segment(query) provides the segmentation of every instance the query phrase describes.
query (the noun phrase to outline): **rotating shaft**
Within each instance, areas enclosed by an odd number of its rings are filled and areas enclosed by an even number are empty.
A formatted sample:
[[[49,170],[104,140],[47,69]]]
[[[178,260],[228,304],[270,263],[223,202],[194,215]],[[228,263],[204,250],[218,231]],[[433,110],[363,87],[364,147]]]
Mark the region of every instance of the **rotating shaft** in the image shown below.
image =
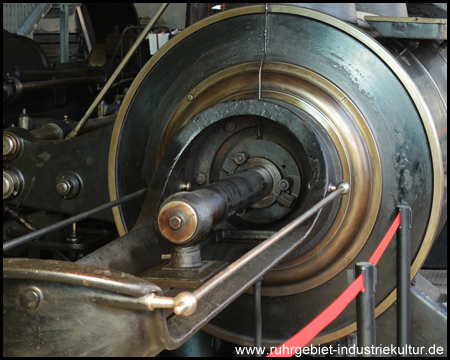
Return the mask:
[[[209,233],[213,225],[230,216],[252,205],[267,196],[272,191],[273,183],[271,172],[262,167],[253,167],[250,169],[214,183],[202,189],[190,192],[180,192],[172,195],[162,204],[158,216],[158,226],[161,232],[169,241],[179,244],[192,244],[201,240]]]

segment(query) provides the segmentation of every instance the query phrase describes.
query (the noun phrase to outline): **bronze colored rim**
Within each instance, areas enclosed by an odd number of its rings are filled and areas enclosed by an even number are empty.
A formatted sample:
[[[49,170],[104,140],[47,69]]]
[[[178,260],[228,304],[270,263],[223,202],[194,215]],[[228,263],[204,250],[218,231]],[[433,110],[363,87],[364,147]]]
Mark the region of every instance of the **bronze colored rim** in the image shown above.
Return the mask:
[[[276,296],[289,295],[309,290],[324,283],[346,268],[357,255],[367,241],[377,217],[380,205],[382,184],[381,167],[377,148],[371,132],[362,116],[356,107],[341,90],[319,75],[306,69],[289,64],[271,62],[264,65],[262,75],[263,90],[262,94],[264,99],[276,99],[295,106],[307,113],[323,127],[334,143],[343,169],[342,179],[350,183],[351,195],[343,198],[340,209],[335,221],[329,231],[319,244],[300,257],[281,264],[266,274],[262,294],[266,296]],[[190,91],[190,98],[181,102],[169,120],[159,147],[157,163],[161,160],[169,143],[178,131],[188,123],[197,114],[209,107],[220,102],[245,98],[254,98],[258,88],[257,77],[260,64],[255,62],[230,67],[205,80]],[[314,257],[320,253],[320,261]],[[341,254],[338,259],[335,254]]]
[[[442,156],[437,133],[429,110],[421,94],[412,80],[395,58],[374,39],[351,24],[326,14],[309,9],[283,5],[270,5],[270,13],[283,13],[301,16],[325,23],[336,28],[359,41],[376,54],[390,69],[400,81],[410,96],[422,120],[430,149],[433,171],[433,191],[431,209],[429,220],[425,235],[417,255],[411,267],[411,278],[415,277],[422,265],[430,249],[438,228],[443,196],[443,171]],[[230,10],[207,18],[195,24],[181,33],[160,51],[145,65],[128,91],[117,117],[112,136],[109,160],[109,187],[111,200],[117,200],[117,189],[115,176],[117,151],[122,126],[128,107],[142,81],[155,64],[169,51],[180,42],[200,29],[219,21],[236,16],[257,13],[264,13],[264,6],[258,5]],[[338,331],[313,339],[312,344],[323,344],[348,335],[356,329],[356,324],[354,323]],[[396,290],[394,290],[376,308],[376,317],[384,312],[396,300]],[[119,234],[124,235],[125,231],[119,209],[114,207],[113,212]],[[241,339],[236,343],[243,343]]]

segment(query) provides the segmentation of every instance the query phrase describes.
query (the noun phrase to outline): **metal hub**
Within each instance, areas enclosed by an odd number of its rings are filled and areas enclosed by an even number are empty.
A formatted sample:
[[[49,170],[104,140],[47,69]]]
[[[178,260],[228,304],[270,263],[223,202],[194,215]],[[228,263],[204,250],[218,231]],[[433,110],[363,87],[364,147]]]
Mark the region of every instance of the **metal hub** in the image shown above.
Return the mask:
[[[227,156],[223,162],[219,175],[220,180],[230,175],[244,171],[256,166],[264,167],[270,174],[272,178],[272,189],[269,195],[249,207],[239,214],[240,219],[256,224],[271,223],[281,219],[289,213],[296,201],[301,191],[301,179],[299,166],[292,155],[285,148],[270,140],[270,136],[265,135],[269,140],[249,140],[245,138],[229,151]],[[236,157],[244,158],[244,161],[236,161]],[[243,136],[239,131],[234,136],[238,137]],[[216,167],[220,165],[221,160],[217,159]],[[232,158],[238,166],[236,167],[231,162]],[[223,149],[220,147],[218,153],[222,153]],[[231,139],[227,139],[226,144],[230,143]]]

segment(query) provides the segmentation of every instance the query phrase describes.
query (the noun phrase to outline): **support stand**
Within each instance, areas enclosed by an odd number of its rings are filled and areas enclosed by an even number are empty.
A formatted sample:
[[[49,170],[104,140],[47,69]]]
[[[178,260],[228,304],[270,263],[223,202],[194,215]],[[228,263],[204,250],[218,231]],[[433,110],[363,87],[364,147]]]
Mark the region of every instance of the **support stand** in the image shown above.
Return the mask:
[[[412,213],[411,207],[402,205],[398,207],[401,216],[401,220],[398,232],[397,241],[397,346],[400,348],[405,348],[411,344],[411,285],[410,271],[411,261],[411,243],[410,245]],[[407,356],[406,351],[403,351],[401,356]]]

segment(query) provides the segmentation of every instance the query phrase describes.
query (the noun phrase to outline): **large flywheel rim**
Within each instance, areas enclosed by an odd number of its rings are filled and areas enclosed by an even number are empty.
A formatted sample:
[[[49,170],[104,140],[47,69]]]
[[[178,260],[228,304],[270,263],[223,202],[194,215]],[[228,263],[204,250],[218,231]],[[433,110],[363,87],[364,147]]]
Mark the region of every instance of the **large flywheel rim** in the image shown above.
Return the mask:
[[[415,276],[422,264],[430,248],[438,227],[443,191],[441,184],[443,173],[442,161],[438,138],[431,116],[425,103],[414,83],[393,57],[373,39],[355,27],[336,18],[312,10],[280,5],[271,5],[270,13],[287,13],[317,20],[336,28],[359,41],[374,52],[389,68],[395,75],[406,90],[413,102],[424,126],[432,161],[433,181],[433,192],[430,215],[426,228],[425,235],[412,265],[411,276]],[[216,22],[236,16],[264,12],[264,7],[260,6],[242,8],[222,13],[198,23],[181,34],[179,38],[170,43],[145,66],[139,77],[143,79],[150,70],[163,56],[184,39],[198,30]],[[115,177],[117,152],[121,129],[129,105],[141,82],[137,80],[130,90],[119,113],[113,135],[110,156],[110,193],[112,200],[117,197],[117,185]],[[346,335],[355,330],[356,325],[354,323],[339,330],[317,338],[313,343],[325,343]],[[396,294],[395,290],[376,307],[376,315],[382,314],[395,300]],[[116,220],[119,230],[122,234],[125,232],[120,215],[116,210]],[[246,343],[242,338],[235,340],[239,343]]]

